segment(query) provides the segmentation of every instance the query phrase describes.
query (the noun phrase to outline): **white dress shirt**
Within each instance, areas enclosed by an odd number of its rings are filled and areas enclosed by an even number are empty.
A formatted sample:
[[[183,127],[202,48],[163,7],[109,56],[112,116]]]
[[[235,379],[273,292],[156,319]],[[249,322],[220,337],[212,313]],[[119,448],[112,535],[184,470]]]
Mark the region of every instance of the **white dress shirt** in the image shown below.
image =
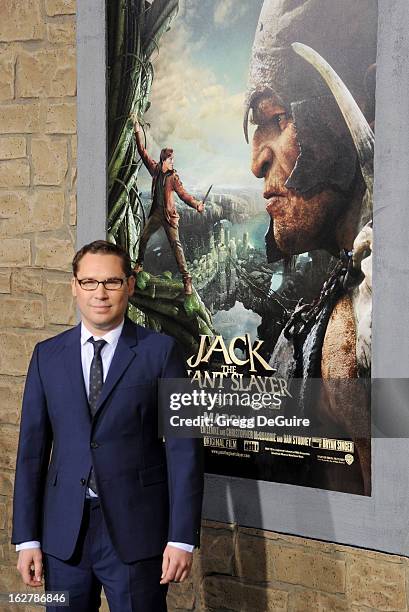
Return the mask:
[[[83,322],[81,322],[81,355],[83,375],[87,396],[89,395],[89,378],[91,365],[94,354],[94,346],[88,340],[91,336],[95,340],[104,339],[106,343],[101,350],[101,355],[103,367],[103,379],[104,383],[124,324],[124,318],[119,325],[102,336],[95,336],[88,330]],[[40,541],[28,541],[16,545],[16,551],[31,548],[40,548]],[[176,542],[168,542],[168,544],[186,551],[193,552],[194,546],[188,544]],[[97,497],[97,495],[89,488],[87,488],[86,497]]]

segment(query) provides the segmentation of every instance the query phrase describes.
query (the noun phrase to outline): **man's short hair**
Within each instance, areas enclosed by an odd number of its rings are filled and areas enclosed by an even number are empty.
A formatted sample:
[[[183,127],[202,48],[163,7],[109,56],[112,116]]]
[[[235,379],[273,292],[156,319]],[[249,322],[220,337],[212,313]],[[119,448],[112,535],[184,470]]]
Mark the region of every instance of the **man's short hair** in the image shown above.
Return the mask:
[[[95,254],[101,254],[116,255],[121,259],[123,271],[126,277],[134,275],[133,274],[132,262],[128,253],[120,246],[104,240],[97,240],[83,246],[75,255],[72,262],[73,275],[76,277],[77,275],[79,264],[84,255],[88,253]]]
[[[162,163],[167,159],[173,155],[174,150],[171,148],[163,148],[160,153],[160,163]]]

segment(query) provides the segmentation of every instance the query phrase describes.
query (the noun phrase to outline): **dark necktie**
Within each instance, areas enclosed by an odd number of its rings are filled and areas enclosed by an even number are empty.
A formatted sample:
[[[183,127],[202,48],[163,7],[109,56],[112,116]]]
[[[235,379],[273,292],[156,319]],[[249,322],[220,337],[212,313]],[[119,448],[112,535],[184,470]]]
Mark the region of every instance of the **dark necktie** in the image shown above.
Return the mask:
[[[97,402],[103,386],[103,366],[101,354],[101,350],[106,343],[104,339],[96,340],[91,336],[87,341],[92,343],[94,348],[94,356],[91,363],[89,381],[89,394],[88,399],[91,416],[94,416],[96,411]],[[97,489],[93,467],[92,467],[88,481],[88,485],[94,493],[97,493]]]

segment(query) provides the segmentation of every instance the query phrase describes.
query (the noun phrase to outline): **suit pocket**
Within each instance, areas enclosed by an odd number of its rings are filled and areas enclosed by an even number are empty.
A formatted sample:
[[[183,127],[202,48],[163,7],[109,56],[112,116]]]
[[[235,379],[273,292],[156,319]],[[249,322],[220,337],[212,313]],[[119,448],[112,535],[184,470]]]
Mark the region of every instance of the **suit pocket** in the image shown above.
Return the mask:
[[[145,486],[161,482],[164,482],[167,478],[167,468],[166,464],[158,464],[160,465],[153,466],[140,470],[139,474],[140,480],[142,485]]]
[[[142,388],[146,387],[148,388],[153,386],[157,383],[156,379],[151,379],[153,380],[139,381],[125,381],[121,383],[118,384],[116,388],[119,390],[128,389],[135,389],[135,392],[138,388]]]

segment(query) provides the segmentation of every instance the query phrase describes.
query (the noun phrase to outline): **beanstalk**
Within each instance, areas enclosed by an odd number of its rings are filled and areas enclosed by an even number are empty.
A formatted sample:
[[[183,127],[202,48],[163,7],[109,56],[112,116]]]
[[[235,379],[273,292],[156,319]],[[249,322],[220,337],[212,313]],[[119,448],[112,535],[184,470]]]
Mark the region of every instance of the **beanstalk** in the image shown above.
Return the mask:
[[[165,31],[169,29],[178,11],[179,0],[154,0],[150,3],[145,0],[118,0],[107,3],[108,21],[108,202],[107,237],[109,241],[120,245],[127,250],[132,260],[136,260],[145,215],[137,185],[137,180],[141,162],[135,146],[132,123],[129,119],[130,113],[136,113],[142,126],[144,125],[144,115],[149,106],[149,99],[154,73],[151,61],[153,52],[159,49],[160,40]],[[182,283],[173,279],[151,275],[143,291],[137,288],[130,304],[128,314],[135,321],[166,332],[179,338],[189,350],[197,345],[200,333],[214,334],[210,314],[195,291],[193,300],[197,307],[189,317],[184,308],[184,295]]]

